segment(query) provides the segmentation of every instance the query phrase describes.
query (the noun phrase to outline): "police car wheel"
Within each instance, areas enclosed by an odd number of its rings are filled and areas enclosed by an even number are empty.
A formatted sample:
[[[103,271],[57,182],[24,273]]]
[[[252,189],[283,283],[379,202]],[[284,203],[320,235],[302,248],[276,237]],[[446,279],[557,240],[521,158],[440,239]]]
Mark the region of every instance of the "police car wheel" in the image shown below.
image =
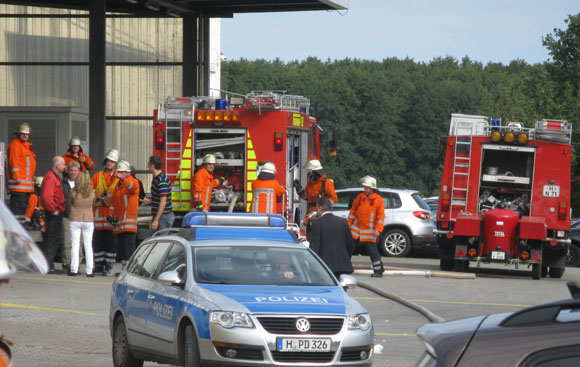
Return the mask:
[[[183,361],[185,367],[198,367],[202,364],[200,364],[199,348],[198,350],[197,340],[193,326],[190,324],[185,327],[185,333],[183,349]]]
[[[113,356],[114,367],[141,367],[145,361],[139,359],[135,359],[132,355],[129,348],[127,338],[126,329],[123,318],[119,317],[115,322],[112,351]]]

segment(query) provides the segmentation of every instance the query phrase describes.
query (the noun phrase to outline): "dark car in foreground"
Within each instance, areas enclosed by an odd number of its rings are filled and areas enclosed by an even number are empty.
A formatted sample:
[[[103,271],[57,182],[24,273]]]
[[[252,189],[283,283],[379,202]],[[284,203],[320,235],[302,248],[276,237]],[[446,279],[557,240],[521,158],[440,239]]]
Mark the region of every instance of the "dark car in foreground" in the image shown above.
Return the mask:
[[[426,350],[416,367],[504,366],[527,367],[549,367],[580,366],[580,283],[569,282],[568,287],[572,295],[571,299],[526,308],[517,312],[488,315],[440,323],[427,324],[419,328],[417,334],[425,344]]]

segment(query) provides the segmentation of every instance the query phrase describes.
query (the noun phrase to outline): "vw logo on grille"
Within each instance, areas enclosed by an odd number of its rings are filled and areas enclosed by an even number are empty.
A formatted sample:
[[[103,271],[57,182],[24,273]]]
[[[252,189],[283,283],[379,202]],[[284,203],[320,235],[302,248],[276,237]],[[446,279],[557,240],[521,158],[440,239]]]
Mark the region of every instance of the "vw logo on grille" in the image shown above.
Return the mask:
[[[310,324],[308,320],[304,318],[301,318],[296,321],[296,329],[301,332],[307,332],[310,328]]]

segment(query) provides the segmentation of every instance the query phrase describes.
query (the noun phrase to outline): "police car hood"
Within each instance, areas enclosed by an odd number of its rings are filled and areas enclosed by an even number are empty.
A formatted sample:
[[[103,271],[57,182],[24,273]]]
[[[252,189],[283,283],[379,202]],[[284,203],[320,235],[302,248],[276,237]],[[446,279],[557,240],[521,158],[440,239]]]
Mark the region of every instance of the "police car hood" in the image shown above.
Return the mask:
[[[338,286],[331,287],[311,286],[253,286],[210,284],[197,284],[218,308],[225,310],[256,313],[292,313],[315,314],[347,314],[365,312],[361,305],[351,298]]]

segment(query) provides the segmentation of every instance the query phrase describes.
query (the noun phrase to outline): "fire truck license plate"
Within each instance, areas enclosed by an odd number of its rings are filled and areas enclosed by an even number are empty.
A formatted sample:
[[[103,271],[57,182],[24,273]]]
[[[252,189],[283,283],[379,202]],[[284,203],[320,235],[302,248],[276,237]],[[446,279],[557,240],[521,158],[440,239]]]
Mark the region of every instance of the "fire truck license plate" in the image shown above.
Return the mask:
[[[556,185],[544,185],[543,188],[543,196],[546,197],[556,197],[556,198],[560,196],[560,186]]]
[[[330,339],[313,339],[291,338],[277,338],[277,347],[278,351],[289,352],[326,352],[330,351],[331,342]]]
[[[496,251],[492,251],[491,256],[492,259],[497,260],[505,260],[505,252]]]

